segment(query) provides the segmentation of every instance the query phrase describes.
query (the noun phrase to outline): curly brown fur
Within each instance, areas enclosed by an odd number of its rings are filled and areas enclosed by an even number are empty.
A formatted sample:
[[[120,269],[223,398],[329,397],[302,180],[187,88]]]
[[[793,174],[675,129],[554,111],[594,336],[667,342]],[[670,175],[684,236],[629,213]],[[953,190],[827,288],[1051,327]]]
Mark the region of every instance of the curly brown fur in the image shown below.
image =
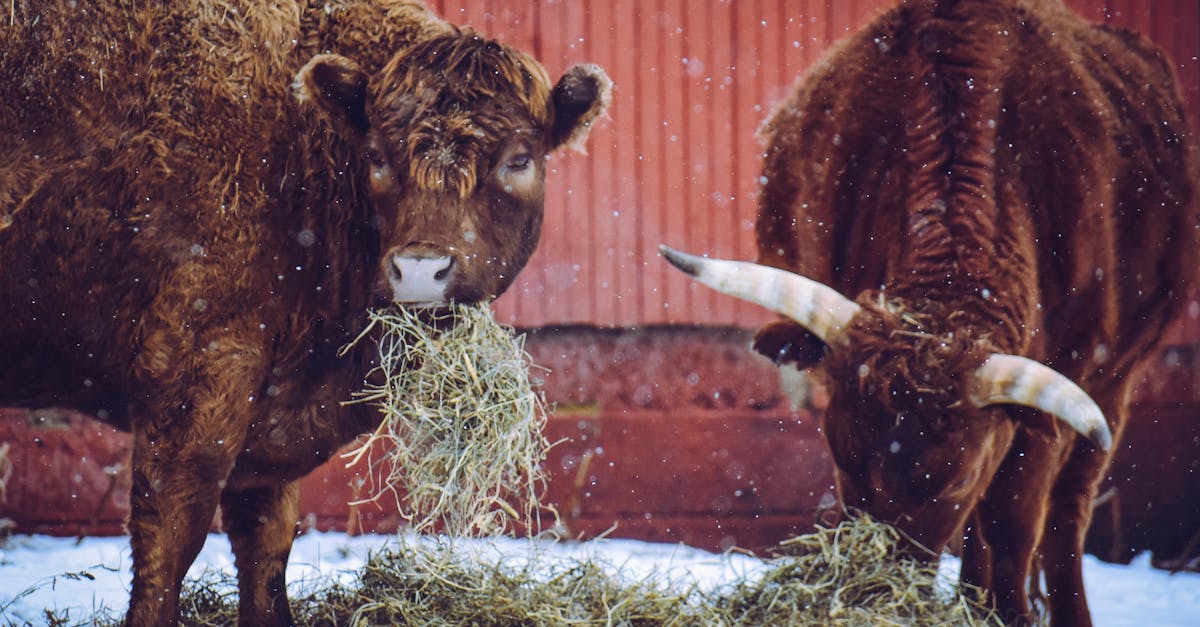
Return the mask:
[[[408,169],[410,180],[421,188],[430,191],[450,190],[465,198],[474,191],[476,174],[486,168],[484,161],[495,149],[495,142],[482,143],[477,140],[480,129],[504,124],[514,110],[526,110],[532,129],[546,129],[550,126],[549,79],[540,65],[524,55],[512,55],[494,42],[486,41],[467,30],[426,40],[397,56],[384,68],[376,92],[402,94],[393,106],[402,113],[396,120],[401,124],[417,117],[423,122],[404,145],[404,150],[393,157],[398,167]],[[431,77],[424,69],[434,62],[461,77],[461,81],[434,88],[428,84]],[[510,106],[484,109],[482,113],[501,119],[481,119],[480,104],[491,102],[514,91],[517,98]],[[408,133],[407,127],[385,124],[380,129],[385,136]]]
[[[930,428],[948,428],[942,420],[947,414],[933,412],[931,408],[949,409],[962,402],[966,392],[960,374],[976,369],[987,357],[975,337],[962,327],[963,312],[947,311],[935,301],[922,299],[912,302],[897,298],[886,299],[869,292],[858,301],[866,313],[855,318],[847,333],[852,351],[833,351],[824,359],[824,371],[830,381],[855,397],[872,396],[874,403],[891,415],[929,416],[935,419]]]
[[[1079,561],[1092,497],[1109,457],[1043,415],[1017,408],[976,408],[963,397],[964,383],[990,351],[1020,355],[1043,362],[1077,382],[1096,400],[1117,435],[1126,417],[1130,376],[1180,309],[1197,264],[1196,148],[1184,118],[1170,65],[1148,40],[1127,31],[1086,23],[1055,0],[909,0],[838,44],[802,80],[762,128],[767,145],[757,231],[760,261],[825,282],[864,305],[844,354],[831,350],[822,366],[834,386],[825,425],[845,501],[899,524],[936,550],[962,527],[969,529],[963,578],[991,589],[1011,620],[1032,620],[1028,591],[1039,579],[1034,557],[1040,554],[1054,623],[1088,625]],[[779,323],[761,330],[756,346],[770,357],[812,361],[811,336]]]

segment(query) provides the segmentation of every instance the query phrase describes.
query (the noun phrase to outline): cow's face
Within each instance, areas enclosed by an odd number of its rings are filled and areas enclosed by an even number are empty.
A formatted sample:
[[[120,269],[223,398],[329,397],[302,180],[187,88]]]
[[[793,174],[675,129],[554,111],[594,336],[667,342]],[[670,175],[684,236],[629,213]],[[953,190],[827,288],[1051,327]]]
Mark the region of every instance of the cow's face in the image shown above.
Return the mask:
[[[985,492],[1012,439],[1014,427],[1002,409],[977,406],[968,400],[967,383],[988,355],[966,328],[943,324],[941,312],[929,316],[871,295],[859,299],[864,309],[849,328],[846,348],[828,353],[822,364],[829,381],[830,400],[825,419],[825,434],[836,465],[836,476],[844,503],[897,526],[922,545],[938,553]]]
[[[333,55],[320,55],[309,62],[296,78],[298,95],[318,101],[360,148],[360,172],[373,206],[382,249],[375,286],[377,299],[412,304],[488,301],[504,292],[527,262],[538,241],[542,219],[546,156],[557,148],[581,146],[592,123],[606,109],[611,82],[596,66],[575,66],[552,87],[543,68],[527,55],[470,33],[456,31],[401,51],[375,76],[365,76],[352,60]]]
[[[877,519],[894,524],[916,543],[910,555],[926,559],[935,558],[962,526],[984,494],[1007,449],[1014,427],[1009,421],[971,420],[960,423],[961,430],[936,430],[927,417],[877,414],[875,420],[854,419],[839,411],[826,416],[826,436],[836,464],[835,475],[839,494],[845,507],[869,513]]]

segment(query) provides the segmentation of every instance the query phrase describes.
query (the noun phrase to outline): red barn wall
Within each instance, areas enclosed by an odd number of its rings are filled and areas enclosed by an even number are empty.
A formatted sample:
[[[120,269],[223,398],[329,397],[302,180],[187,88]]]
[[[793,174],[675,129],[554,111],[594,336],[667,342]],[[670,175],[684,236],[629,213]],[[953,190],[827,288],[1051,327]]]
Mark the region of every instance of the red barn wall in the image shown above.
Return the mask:
[[[760,123],[829,44],[863,24],[894,0],[426,0],[448,18],[532,51],[556,77],[574,62],[595,62],[605,67],[616,84],[610,117],[594,128],[586,155],[554,155],[549,167],[544,231],[540,247],[514,287],[494,305],[499,319],[533,331],[527,346],[537,362],[550,368],[546,393],[558,408],[549,421],[550,440],[567,439],[551,452],[549,495],[576,533],[598,534],[616,523],[618,536],[680,541],[708,547],[761,546],[802,530],[830,512],[831,468],[818,432],[820,402],[793,413],[782,398],[774,368],[746,351],[750,330],[770,317],[762,311],[696,286],[657,258],[658,243],[723,257],[754,258],[753,230],[761,145],[755,133]],[[1164,554],[1179,550],[1200,527],[1200,420],[1194,419],[1200,406],[1200,308],[1199,303],[1170,331],[1170,348],[1156,358],[1139,389],[1135,419],[1112,473],[1119,495],[1098,511],[1096,550],[1117,558],[1158,541]],[[0,409],[0,444],[10,442],[8,490],[0,493],[0,516],[15,519],[19,531],[117,533],[128,504],[128,438],[88,419]],[[1200,4],[1194,0],[1067,0],[1088,19],[1141,30],[1161,44],[1175,65],[1192,123],[1200,129]],[[336,458],[305,481],[307,519],[318,527],[388,529],[399,523],[392,509],[346,507],[353,475]]]

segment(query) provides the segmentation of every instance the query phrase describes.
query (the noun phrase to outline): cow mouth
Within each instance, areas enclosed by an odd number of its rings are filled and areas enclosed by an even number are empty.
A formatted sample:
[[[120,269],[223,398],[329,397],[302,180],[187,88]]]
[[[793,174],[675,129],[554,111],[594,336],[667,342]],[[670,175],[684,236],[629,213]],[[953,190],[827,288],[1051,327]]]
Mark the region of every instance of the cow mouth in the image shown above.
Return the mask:
[[[397,301],[389,299],[382,299],[381,307],[396,307],[413,310],[432,310],[452,307],[453,303],[444,301]]]
[[[451,301],[420,300],[406,301],[398,301],[392,298],[390,294],[380,294],[373,296],[371,303],[371,309],[382,311],[393,309],[399,309],[439,314],[452,309],[455,303]]]
[[[422,310],[435,311],[448,310],[463,306],[474,306],[489,302],[493,299],[485,298],[454,298],[442,300],[396,300],[389,295],[380,293],[373,297],[371,307],[375,309],[400,308],[408,310]]]

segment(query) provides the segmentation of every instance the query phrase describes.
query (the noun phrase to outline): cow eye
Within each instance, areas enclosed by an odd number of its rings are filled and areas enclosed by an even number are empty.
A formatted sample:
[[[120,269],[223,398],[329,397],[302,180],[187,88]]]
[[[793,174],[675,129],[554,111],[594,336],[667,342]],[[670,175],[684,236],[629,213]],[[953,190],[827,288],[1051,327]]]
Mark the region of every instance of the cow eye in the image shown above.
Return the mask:
[[[526,153],[522,153],[512,157],[506,162],[505,167],[509,172],[520,172],[529,168],[532,163],[532,155]]]

